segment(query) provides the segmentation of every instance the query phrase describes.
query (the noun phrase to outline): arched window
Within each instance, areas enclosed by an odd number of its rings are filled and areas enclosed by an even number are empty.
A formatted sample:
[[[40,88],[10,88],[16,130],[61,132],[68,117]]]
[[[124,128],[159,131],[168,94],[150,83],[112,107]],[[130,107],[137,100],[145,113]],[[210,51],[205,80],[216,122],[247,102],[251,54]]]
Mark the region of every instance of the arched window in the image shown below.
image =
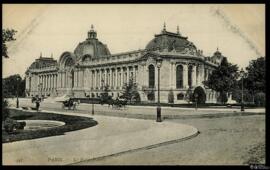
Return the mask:
[[[82,57],[82,62],[89,62],[91,59],[91,55],[87,54]]]
[[[184,94],[183,93],[179,93],[178,95],[177,93],[177,100],[183,100],[184,98]]]
[[[72,58],[68,58],[65,63],[65,67],[71,67],[75,64]]]
[[[155,67],[153,65],[149,65],[148,69],[149,71],[149,88],[154,88],[155,86]]]
[[[183,66],[182,65],[178,65],[176,69],[176,88],[183,88]]]
[[[192,72],[193,66],[190,65],[188,68],[188,86],[191,87],[192,87],[192,82],[193,84],[192,79]]]

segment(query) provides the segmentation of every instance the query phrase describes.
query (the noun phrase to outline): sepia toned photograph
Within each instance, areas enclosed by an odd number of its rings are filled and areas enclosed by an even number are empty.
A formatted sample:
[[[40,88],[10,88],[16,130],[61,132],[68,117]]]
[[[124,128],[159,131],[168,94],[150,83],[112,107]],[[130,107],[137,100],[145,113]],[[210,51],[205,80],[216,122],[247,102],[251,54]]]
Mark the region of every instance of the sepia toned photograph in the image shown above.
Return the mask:
[[[266,103],[265,50],[265,4],[2,4],[2,165],[244,165],[254,169],[260,168],[269,169],[266,165],[266,118],[265,109]]]

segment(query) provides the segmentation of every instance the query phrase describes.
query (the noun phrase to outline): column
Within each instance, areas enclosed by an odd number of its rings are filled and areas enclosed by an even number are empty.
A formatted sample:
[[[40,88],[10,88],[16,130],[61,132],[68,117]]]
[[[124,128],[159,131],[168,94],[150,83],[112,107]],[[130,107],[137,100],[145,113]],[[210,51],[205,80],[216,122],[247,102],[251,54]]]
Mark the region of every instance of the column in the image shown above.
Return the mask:
[[[50,91],[52,87],[51,86],[51,82],[52,78],[51,80],[51,74],[49,74],[49,91]]]
[[[192,70],[192,87],[195,87],[196,85],[196,67],[197,69],[196,65],[193,65]]]
[[[61,84],[61,80],[60,73],[59,71],[57,74],[57,80],[58,84],[57,82],[57,88],[60,88]]]
[[[175,70],[176,66],[176,64],[174,61],[172,64],[172,74],[173,72],[172,79],[172,88],[175,89],[176,89],[176,68]],[[156,76],[155,75],[155,81],[157,81],[158,76]],[[155,70],[155,74],[157,75],[157,72],[156,74],[157,70],[156,68]]]
[[[45,87],[45,78],[43,73],[42,75],[42,91],[44,91]]]
[[[51,74],[51,92],[53,90],[54,82],[54,77],[53,76],[55,75]]]
[[[124,75],[123,77],[124,74],[123,67],[120,67],[120,71],[118,72],[120,72],[119,79],[120,81],[119,86],[120,86],[119,88],[120,90],[123,86],[124,77],[123,79]]]
[[[53,89],[56,89],[56,80],[57,82],[56,78],[56,74],[53,74]]]
[[[203,80],[204,82],[204,64],[202,64],[201,67],[201,85]]]
[[[50,87],[50,83],[49,85],[50,81],[50,78],[48,73],[47,76],[47,91],[49,91]]]
[[[92,88],[95,89],[95,70],[92,70],[92,80],[91,85],[92,83]]]
[[[81,70],[79,68],[78,73],[78,80],[79,84],[78,82],[78,87],[82,87],[82,85],[81,78],[82,80]]]
[[[58,76],[56,72],[55,77],[55,89],[57,89],[57,84],[58,86],[57,80]]]
[[[61,80],[61,88],[63,88],[63,80],[64,76],[63,78],[63,72],[60,73],[61,78],[60,76]]]
[[[146,86],[146,80],[148,76],[148,73],[146,69],[146,65],[144,63],[142,66],[142,72],[141,76],[142,82],[142,86]]]
[[[66,88],[66,72],[63,72],[63,87]]]
[[[104,82],[104,76],[103,78],[104,70],[102,69],[100,69],[99,80],[99,87],[102,88],[102,85],[105,85],[101,82]]]
[[[52,92],[53,86],[53,76],[54,75],[50,74],[50,88]]]
[[[108,71],[106,67],[104,70],[104,85],[108,85],[109,84],[108,81],[108,74],[109,76]]]
[[[92,83],[93,79],[92,78],[93,74],[92,70],[89,69],[89,83],[88,81],[89,85],[90,91],[92,87]]]
[[[129,83],[130,77],[130,68],[131,67],[127,66],[127,81],[125,82]]]
[[[43,74],[42,76],[41,74],[41,81],[42,85],[41,88],[43,91],[44,87]]]
[[[110,68],[110,73],[109,80],[110,88],[112,88],[113,84],[112,79],[113,81],[113,75],[112,68]]]
[[[48,75],[44,74],[44,91],[48,90],[47,89],[47,76]]]
[[[199,82],[199,65],[196,65],[195,71],[196,73],[196,86],[198,86]]]
[[[118,83],[119,85],[118,76],[118,68],[116,66],[115,71],[115,85],[114,85],[116,89],[117,89],[118,85],[119,87]]]
[[[95,70],[95,88],[99,87],[98,86],[98,70]]]
[[[81,86],[79,86],[83,88],[84,86],[84,72],[81,68],[80,73]]]
[[[123,70],[122,79],[122,85],[123,87],[126,82],[126,68],[124,66]]]
[[[188,65],[187,64],[183,64],[183,86],[184,88],[188,88]]]

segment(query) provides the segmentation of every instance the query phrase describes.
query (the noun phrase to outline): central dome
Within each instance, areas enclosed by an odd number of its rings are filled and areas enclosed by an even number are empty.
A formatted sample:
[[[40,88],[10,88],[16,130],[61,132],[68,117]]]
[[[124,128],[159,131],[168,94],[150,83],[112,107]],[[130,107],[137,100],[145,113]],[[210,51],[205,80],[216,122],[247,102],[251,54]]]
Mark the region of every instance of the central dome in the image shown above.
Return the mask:
[[[166,31],[166,28],[164,24],[164,28],[161,32],[161,34],[155,35],[155,38],[153,39],[147,44],[146,49],[150,50],[154,50],[158,49],[162,51],[163,50],[165,49],[169,51],[175,50],[177,52],[181,52],[186,50],[186,48],[192,50],[196,50],[196,46],[191,42],[187,40],[187,37],[180,36],[179,29],[177,26],[177,33],[174,33]]]
[[[94,30],[92,24],[91,29],[88,33],[88,38],[84,41],[78,44],[79,45],[75,48],[74,52],[76,56],[81,57],[86,55],[90,55],[92,57],[98,57],[103,56],[110,55],[110,53],[109,49],[108,49],[106,44],[104,44],[101,42],[96,38],[97,34]]]

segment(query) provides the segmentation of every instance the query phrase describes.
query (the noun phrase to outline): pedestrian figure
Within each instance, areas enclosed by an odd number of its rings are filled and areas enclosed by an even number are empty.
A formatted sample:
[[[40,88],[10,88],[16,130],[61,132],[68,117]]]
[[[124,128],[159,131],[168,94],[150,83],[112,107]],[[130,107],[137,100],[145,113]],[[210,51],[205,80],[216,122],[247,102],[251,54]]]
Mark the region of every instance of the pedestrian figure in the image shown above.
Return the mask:
[[[73,103],[73,100],[71,98],[68,103],[68,110],[70,110]]]
[[[37,111],[39,111],[40,103],[40,101],[38,97],[36,100],[36,107]]]
[[[73,110],[77,109],[76,108],[77,102],[75,100],[73,103]]]

